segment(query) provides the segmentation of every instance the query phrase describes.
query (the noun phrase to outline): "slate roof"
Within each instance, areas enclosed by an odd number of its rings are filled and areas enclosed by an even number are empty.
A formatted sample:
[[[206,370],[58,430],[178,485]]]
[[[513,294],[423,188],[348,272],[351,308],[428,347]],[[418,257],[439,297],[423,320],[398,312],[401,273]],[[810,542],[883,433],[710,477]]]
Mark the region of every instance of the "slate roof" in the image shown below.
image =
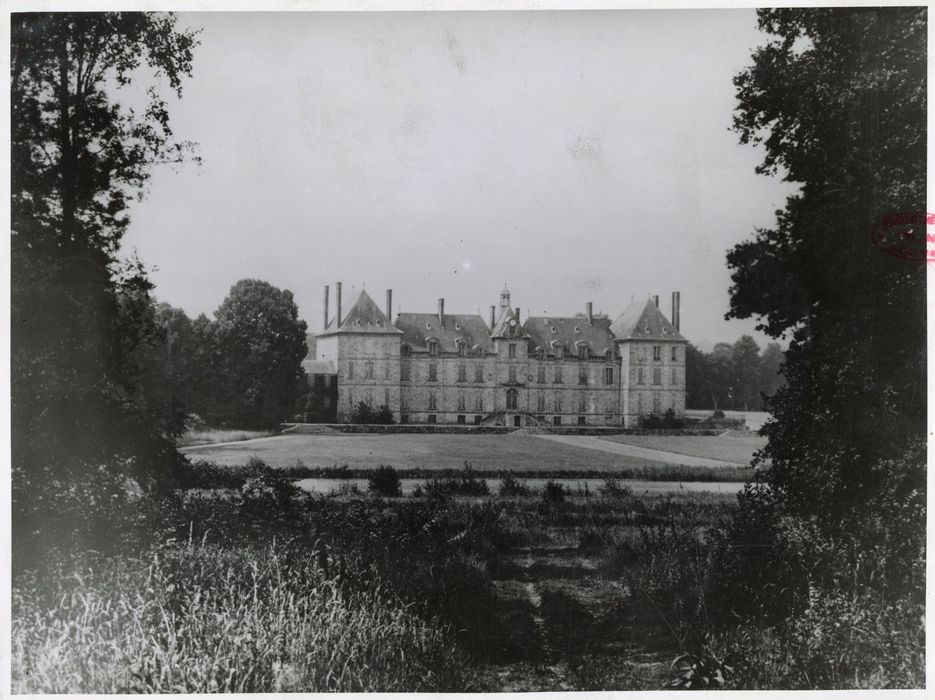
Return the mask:
[[[522,331],[521,326],[518,321],[515,310],[508,306],[500,307],[499,314],[495,322],[494,327],[490,333],[491,338],[498,338],[510,336],[509,327],[510,320],[517,320],[516,327],[517,331]],[[522,336],[521,332],[518,335]]]
[[[331,361],[307,359],[302,362],[302,367],[308,375],[334,375],[336,372],[334,365]]]
[[[401,332],[392,324],[380,308],[364,290],[342,319],[340,327],[336,329],[336,318],[331,321],[328,326],[318,337],[347,333],[388,334],[397,335]]]
[[[644,301],[634,300],[613,323],[610,328],[617,340],[644,340],[677,341],[687,342],[663,314],[659,308],[649,298]]]
[[[532,355],[539,346],[545,348],[546,354],[554,354],[556,347],[560,345],[566,354],[577,355],[580,342],[586,343],[592,355],[602,355],[608,348],[617,355],[609,318],[601,316],[592,317],[592,324],[588,324],[586,316],[571,317],[528,317],[523,327],[529,339],[529,350]]]
[[[396,326],[403,334],[401,341],[417,351],[427,350],[427,339],[432,338],[439,342],[439,352],[457,352],[457,338],[463,338],[469,351],[478,346],[485,351],[491,351],[490,331],[480,314],[444,314],[441,327],[436,313],[400,313],[396,320]]]

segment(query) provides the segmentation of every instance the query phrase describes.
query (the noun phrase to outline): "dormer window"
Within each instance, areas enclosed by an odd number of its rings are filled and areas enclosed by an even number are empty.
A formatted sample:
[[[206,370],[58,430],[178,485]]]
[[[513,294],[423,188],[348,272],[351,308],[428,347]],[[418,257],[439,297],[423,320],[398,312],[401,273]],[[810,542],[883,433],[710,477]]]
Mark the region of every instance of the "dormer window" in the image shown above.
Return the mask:
[[[589,349],[587,345],[580,345],[578,349],[578,354],[579,360],[589,360]]]
[[[400,350],[401,356],[405,357],[409,357],[411,353],[411,350],[409,346],[405,344],[401,346]]]
[[[428,349],[429,355],[435,356],[438,355],[438,345],[437,341],[432,340],[428,342]]]
[[[605,350],[605,358],[608,360],[613,360],[613,353],[612,349],[609,348]]]
[[[459,339],[456,343],[457,343],[457,352],[459,356],[464,357],[466,354],[466,344],[463,340]]]

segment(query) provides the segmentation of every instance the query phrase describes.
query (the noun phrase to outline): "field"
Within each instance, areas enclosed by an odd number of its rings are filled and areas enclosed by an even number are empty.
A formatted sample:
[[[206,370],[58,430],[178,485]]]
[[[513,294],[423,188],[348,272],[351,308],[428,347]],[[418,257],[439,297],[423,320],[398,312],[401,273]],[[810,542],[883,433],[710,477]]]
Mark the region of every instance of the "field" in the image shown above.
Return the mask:
[[[467,462],[475,469],[481,471],[515,470],[556,472],[606,471],[672,464],[693,464],[691,459],[681,459],[678,453],[731,463],[747,463],[760,438],[692,438],[689,448],[674,435],[650,439],[656,441],[647,447],[661,451],[652,458],[623,454],[580,446],[606,442],[592,438],[581,438],[579,444],[570,435],[562,443],[536,436],[519,434],[497,435],[418,434],[384,435],[339,434],[335,435],[288,435],[233,444],[200,446],[186,449],[185,453],[191,460],[208,460],[223,465],[242,465],[254,457],[275,468],[291,467],[299,463],[309,467],[329,467],[346,464],[351,469],[372,468],[384,464],[406,469],[460,469]],[[616,446],[610,441],[606,449],[611,450]],[[701,448],[710,439],[710,447]]]
[[[721,459],[732,463],[749,464],[755,451],[765,446],[766,439],[755,434],[736,431],[731,431],[721,436],[618,435],[603,437],[602,439],[618,443],[660,450],[692,456],[711,459]]]

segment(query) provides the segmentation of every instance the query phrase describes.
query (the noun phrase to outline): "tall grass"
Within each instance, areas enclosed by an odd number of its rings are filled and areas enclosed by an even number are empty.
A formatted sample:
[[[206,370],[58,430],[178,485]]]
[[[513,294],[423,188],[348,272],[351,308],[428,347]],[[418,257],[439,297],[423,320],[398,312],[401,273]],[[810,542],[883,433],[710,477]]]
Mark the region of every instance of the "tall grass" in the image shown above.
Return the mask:
[[[27,572],[18,576],[13,589],[12,668],[14,693],[243,692],[336,691],[455,691],[472,689],[472,679],[446,630],[434,622],[420,619],[375,586],[349,591],[319,568],[315,554],[294,556],[272,547],[232,549],[203,544],[192,546],[169,546],[154,550],[147,561],[126,557],[81,559],[39,576]]]

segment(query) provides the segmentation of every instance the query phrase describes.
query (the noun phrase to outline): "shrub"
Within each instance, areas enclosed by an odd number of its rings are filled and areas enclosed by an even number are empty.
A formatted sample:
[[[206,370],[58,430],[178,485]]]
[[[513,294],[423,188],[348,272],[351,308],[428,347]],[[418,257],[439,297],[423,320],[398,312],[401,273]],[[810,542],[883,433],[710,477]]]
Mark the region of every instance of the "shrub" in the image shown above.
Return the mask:
[[[563,503],[565,500],[565,490],[561,483],[555,482],[549,479],[544,488],[542,494],[542,499],[545,504],[554,504]]]
[[[384,497],[399,497],[402,495],[401,490],[401,483],[397,472],[392,466],[380,465],[373,473],[368,482],[368,489]]]
[[[355,424],[393,424],[394,422],[392,410],[387,405],[382,405],[375,409],[365,402],[361,401],[353,408],[348,417],[349,422]]]
[[[520,481],[512,472],[508,472],[505,476],[501,477],[499,488],[499,495],[509,497],[525,497],[530,495],[530,489],[524,481]]]
[[[450,496],[483,496],[489,494],[489,489],[485,478],[477,472],[466,462],[463,470],[456,476],[436,476],[426,481],[423,492],[430,497],[439,498],[446,498]]]
[[[633,497],[633,490],[629,485],[621,483],[621,481],[615,477],[606,477],[603,483],[599,490],[602,496],[609,499],[618,499]]]

